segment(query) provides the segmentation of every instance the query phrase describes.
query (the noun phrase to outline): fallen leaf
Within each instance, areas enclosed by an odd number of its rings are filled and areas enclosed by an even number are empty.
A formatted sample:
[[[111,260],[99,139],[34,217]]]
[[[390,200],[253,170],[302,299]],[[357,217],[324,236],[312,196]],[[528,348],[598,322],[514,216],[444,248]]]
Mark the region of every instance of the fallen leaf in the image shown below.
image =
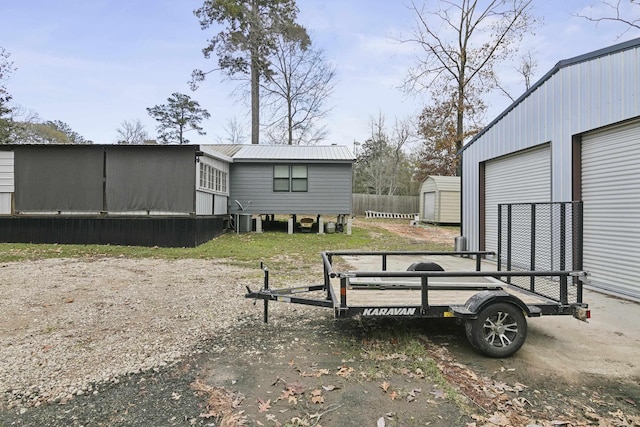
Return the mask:
[[[328,385],[324,386],[323,384],[322,388],[326,391],[331,391],[335,390],[340,389],[340,387],[332,385]]]
[[[283,390],[278,398],[278,400],[284,400],[288,399],[295,394],[292,389],[286,388],[288,389]]]
[[[391,400],[396,400],[396,399],[398,396],[397,392],[395,390],[391,392],[390,397]]]
[[[384,417],[380,417],[377,421],[377,427],[385,427],[386,425],[386,423]]]
[[[324,398],[322,395],[322,390],[318,389],[311,391],[311,401],[315,404],[320,404],[324,403]]]
[[[173,392],[171,397],[172,399],[177,401],[178,400],[181,398],[181,395],[176,392]]]
[[[271,406],[270,405],[271,401],[269,400],[265,401],[267,402],[260,400],[262,399],[257,399],[259,405],[258,407],[258,411],[261,412],[265,412],[269,410]]]
[[[517,397],[519,398],[513,398],[511,402],[515,405],[520,407],[524,407],[526,404],[530,404],[528,405],[532,406],[531,404],[526,398],[522,397]]]
[[[311,371],[313,372],[308,372],[300,371],[300,376],[305,377],[319,377],[323,375],[327,375],[330,373],[329,370],[325,369],[320,369],[322,370]]]
[[[347,377],[349,377],[354,370],[352,367],[348,367],[343,365],[344,366],[340,367],[337,373],[338,376]]]
[[[380,384],[380,388],[386,393],[388,390],[391,384],[389,382],[385,381],[384,382]]]
[[[298,395],[304,393],[305,389],[305,385],[297,381],[295,382],[286,384],[286,388],[290,390],[295,394]]]

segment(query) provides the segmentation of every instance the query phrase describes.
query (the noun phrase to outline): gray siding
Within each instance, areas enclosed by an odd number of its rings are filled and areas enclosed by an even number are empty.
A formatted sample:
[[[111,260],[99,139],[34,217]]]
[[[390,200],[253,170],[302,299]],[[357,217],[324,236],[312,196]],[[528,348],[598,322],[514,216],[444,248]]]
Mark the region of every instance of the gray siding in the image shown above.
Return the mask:
[[[462,187],[463,194],[462,231],[467,238],[469,250],[477,250],[479,243],[479,213],[480,163],[545,143],[551,144],[551,201],[572,201],[572,136],[640,116],[640,39],[560,63],[528,92],[511,106],[464,149],[463,160]]]
[[[231,166],[230,179],[230,214],[239,211],[235,199],[245,206],[252,201],[244,213],[265,214],[352,214],[352,163],[306,163],[308,167],[308,192],[273,192],[273,163],[235,163]],[[275,164],[289,164],[284,160]]]

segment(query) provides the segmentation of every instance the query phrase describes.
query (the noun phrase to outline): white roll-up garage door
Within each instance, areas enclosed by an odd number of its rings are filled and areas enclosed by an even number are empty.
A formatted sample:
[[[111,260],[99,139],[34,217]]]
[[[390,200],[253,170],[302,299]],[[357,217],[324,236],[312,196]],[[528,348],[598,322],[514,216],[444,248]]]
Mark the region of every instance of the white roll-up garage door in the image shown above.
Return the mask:
[[[551,165],[550,158],[550,147],[548,143],[543,146],[524,151],[487,162],[485,169],[485,249],[491,251],[497,251],[498,204],[512,203],[550,202]]]
[[[640,299],[640,120],[584,135],[582,139],[582,197],[584,204],[584,269],[590,272],[593,285],[615,294]]]

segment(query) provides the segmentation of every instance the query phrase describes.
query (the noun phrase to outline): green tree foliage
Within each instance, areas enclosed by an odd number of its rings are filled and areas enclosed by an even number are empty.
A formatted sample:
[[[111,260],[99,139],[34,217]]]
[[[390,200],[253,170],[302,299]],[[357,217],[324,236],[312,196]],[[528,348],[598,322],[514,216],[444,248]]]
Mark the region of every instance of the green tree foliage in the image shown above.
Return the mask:
[[[153,107],[147,108],[149,115],[158,121],[157,131],[159,132],[159,140],[163,143],[173,143],[186,144],[190,141],[185,138],[185,133],[189,131],[195,131],[200,135],[206,134],[200,124],[204,119],[210,118],[210,114],[205,109],[201,108],[198,102],[191,99],[188,95],[177,93],[173,93],[167,100],[168,104],[157,105]]]
[[[10,55],[4,48],[0,47],[0,143],[7,143],[11,141],[11,136],[15,125],[10,115],[12,111],[10,104],[12,98],[5,87],[5,83],[14,71],[13,62],[9,59]]]
[[[202,7],[194,11],[199,20],[201,28],[205,30],[215,25],[227,25],[224,29],[210,39],[203,51],[205,58],[210,58],[213,53],[217,56],[219,69],[231,77],[241,76],[245,78],[249,77],[251,84],[251,102],[252,120],[251,137],[253,145],[259,143],[260,109],[260,80],[265,81],[273,74],[270,57],[277,48],[276,41],[279,36],[289,40],[297,40],[302,47],[311,43],[305,29],[295,22],[298,11],[295,0],[205,0]],[[210,71],[193,70],[191,83],[194,90]]]
[[[86,139],[75,131],[65,122],[58,120],[41,122],[36,117],[28,121],[16,122],[12,139],[12,143],[37,144],[90,144],[93,142]]]
[[[532,30],[537,21],[530,15],[533,0],[493,0],[481,3],[474,0],[442,0],[431,4],[433,8],[419,7],[413,2],[410,7],[416,18],[416,26],[410,38],[403,41],[415,44],[421,51],[418,61],[409,71],[405,84],[406,91],[429,92],[436,103],[433,108],[440,109],[441,105],[452,106],[448,111],[453,115],[455,124],[454,151],[459,152],[466,138],[473,133],[468,130],[476,125],[472,121],[480,121],[481,108],[473,108],[485,93],[496,88],[498,84],[496,69],[501,62],[514,56],[524,35]]]

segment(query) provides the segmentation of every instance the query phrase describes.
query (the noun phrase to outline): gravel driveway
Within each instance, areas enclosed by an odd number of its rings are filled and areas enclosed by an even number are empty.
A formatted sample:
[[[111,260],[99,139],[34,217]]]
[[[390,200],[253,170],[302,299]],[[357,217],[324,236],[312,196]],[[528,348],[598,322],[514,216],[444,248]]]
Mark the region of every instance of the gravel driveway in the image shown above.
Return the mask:
[[[214,335],[245,315],[253,305],[242,297],[248,272],[219,262],[187,259],[174,261],[148,259],[98,258],[94,259],[49,259],[25,262],[7,263],[0,266],[0,361],[0,389],[9,405],[36,406],[44,402],[69,400],[72,396],[93,392],[92,384],[117,381],[123,375],[154,369],[172,364],[194,351],[194,344]]]
[[[501,426],[517,425],[560,426],[640,426],[640,387],[638,381],[636,306],[624,302],[624,312],[608,306],[609,298],[599,296],[594,307],[608,312],[610,318],[584,325],[573,319],[533,322],[528,344],[512,358],[500,361],[478,357],[467,343],[463,330],[456,327],[426,326],[417,336],[425,335],[425,353],[412,356],[394,350],[393,329],[381,332],[391,337],[387,343],[371,337],[377,326],[333,320],[330,310],[286,304],[271,304],[269,325],[261,324],[261,305],[244,298],[245,286],[258,287],[262,279],[259,269],[243,269],[221,261],[187,259],[173,260],[88,257],[2,263],[0,267],[0,374],[0,426],[137,426],[160,425],[350,426],[379,425],[391,426],[432,425]],[[462,405],[445,398],[446,388],[440,380],[414,367],[431,356],[450,385],[469,399]],[[212,410],[223,401],[229,402],[227,415],[238,418],[218,424],[225,414]],[[581,344],[591,342],[593,347],[568,343],[575,335]]]

